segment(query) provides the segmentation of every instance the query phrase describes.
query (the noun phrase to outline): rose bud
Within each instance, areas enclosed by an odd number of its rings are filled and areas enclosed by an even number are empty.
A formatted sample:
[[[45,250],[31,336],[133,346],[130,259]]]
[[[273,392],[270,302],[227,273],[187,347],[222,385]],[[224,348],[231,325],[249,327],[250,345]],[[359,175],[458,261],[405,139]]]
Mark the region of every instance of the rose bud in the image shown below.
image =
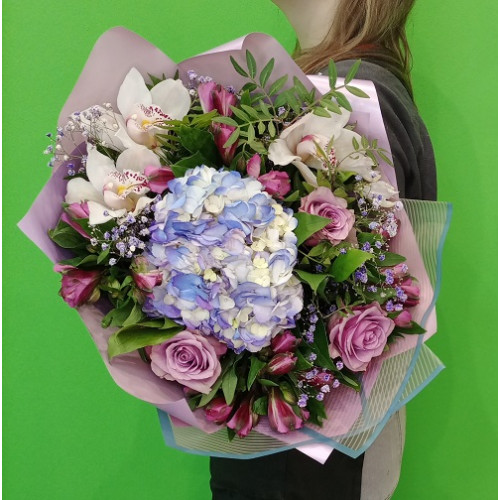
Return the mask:
[[[294,430],[300,429],[303,425],[304,421],[300,417],[296,415],[291,405],[284,401],[279,390],[280,389],[272,388],[269,396],[268,405],[268,417],[270,425],[273,429],[280,433],[287,433]]]
[[[175,177],[170,167],[166,166],[164,167],[150,166],[146,166],[144,171],[144,175],[148,178],[148,187],[152,192],[160,194],[167,189],[169,182]]]
[[[88,206],[86,202],[83,203],[73,203],[69,205],[61,215],[61,220],[70,226],[86,239],[90,239],[90,236],[75,219],[89,219],[89,213]]]
[[[301,340],[294,336],[289,330],[285,330],[284,332],[280,334],[275,336],[271,341],[271,347],[274,353],[293,352]]]
[[[227,427],[233,429],[240,438],[246,437],[254,426],[256,425],[259,419],[259,415],[252,412],[253,398],[247,398],[243,400],[233,416],[227,423]]]
[[[160,285],[162,281],[162,271],[154,268],[148,264],[148,262],[146,258],[142,256],[136,256],[131,266],[132,276],[135,283],[140,290],[145,292],[150,293],[154,287]]]
[[[221,424],[225,422],[228,418],[233,409],[232,405],[227,405],[223,397],[217,397],[212,400],[204,409],[206,419],[217,424]]]
[[[412,278],[407,278],[402,282],[400,286],[404,292],[407,296],[405,303],[406,306],[414,306],[418,304],[420,299],[420,289],[417,285],[413,284]]]
[[[221,116],[231,116],[232,114],[230,107],[236,105],[237,101],[236,95],[230,92],[225,88],[212,81],[203,83],[198,86],[198,94],[203,111],[205,113],[209,112],[216,109]]]
[[[101,279],[101,272],[96,270],[91,271],[85,270],[81,270],[76,267],[56,264],[54,270],[62,273],[62,280],[60,294],[65,301],[72,307],[77,307],[88,302],[94,302],[99,299],[100,293],[97,287]]]
[[[260,174],[261,163],[261,159],[260,155],[257,153],[251,157],[247,163],[246,167],[246,171],[248,175],[257,179],[259,178]]]
[[[272,375],[283,375],[290,372],[294,368],[297,361],[297,357],[293,357],[293,353],[288,352],[286,353],[279,353],[275,355],[267,365],[267,372]]]
[[[402,328],[409,327],[411,326],[412,317],[410,312],[406,310],[404,310],[400,312],[400,313],[395,319],[394,317],[394,321],[396,325]]]
[[[257,178],[263,185],[266,192],[273,196],[276,195],[277,198],[281,198],[288,193],[291,189],[290,178],[286,172],[276,171],[271,171]]]

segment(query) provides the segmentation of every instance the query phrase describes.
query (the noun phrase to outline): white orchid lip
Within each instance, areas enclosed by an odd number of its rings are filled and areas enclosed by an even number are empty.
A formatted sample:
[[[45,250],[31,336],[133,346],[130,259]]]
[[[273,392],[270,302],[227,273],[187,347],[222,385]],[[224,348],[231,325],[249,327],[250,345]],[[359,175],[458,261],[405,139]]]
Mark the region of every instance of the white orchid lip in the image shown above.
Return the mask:
[[[162,131],[164,123],[173,119],[158,106],[138,104],[135,109],[135,112],[127,119],[126,124],[127,133],[136,143],[143,145],[151,149],[155,149],[159,146],[156,136],[156,134]]]
[[[139,197],[144,195],[150,190],[147,186],[148,181],[147,177],[137,172],[130,170],[126,170],[122,172],[116,170],[111,172],[105,179],[103,189],[103,197],[107,206],[114,209],[120,209],[124,208],[130,211],[134,210]]]

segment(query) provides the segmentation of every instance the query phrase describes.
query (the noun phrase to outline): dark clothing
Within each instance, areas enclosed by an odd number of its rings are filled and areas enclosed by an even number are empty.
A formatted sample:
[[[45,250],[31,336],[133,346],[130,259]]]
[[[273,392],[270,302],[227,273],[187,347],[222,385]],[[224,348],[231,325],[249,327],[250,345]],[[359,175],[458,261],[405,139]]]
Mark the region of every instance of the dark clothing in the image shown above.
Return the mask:
[[[335,450],[323,466],[297,450],[290,451],[271,455],[256,459],[245,460],[212,458],[210,463],[211,485],[214,500],[328,500],[332,499],[345,500],[360,498],[363,454],[355,460]],[[325,489],[331,492],[326,494]]]
[[[361,500],[363,465],[365,459],[384,460],[385,457],[370,457],[370,451],[376,447],[373,446],[355,460],[335,450],[324,465],[295,450],[280,453],[257,459],[246,460],[211,458],[211,486],[214,500],[304,500],[316,498],[327,500]],[[372,80],[375,85],[392,153],[401,198],[427,199],[436,200],[436,176],[433,150],[427,130],[411,98],[401,81],[388,70],[374,63],[363,61],[355,78]],[[338,76],[345,76],[355,60],[336,63]],[[378,438],[385,439],[387,453],[395,453],[387,434]],[[364,493],[363,499],[382,500],[371,495]],[[396,478],[390,492],[398,482]],[[328,70],[321,71],[326,75]],[[394,431],[387,429],[389,434]]]

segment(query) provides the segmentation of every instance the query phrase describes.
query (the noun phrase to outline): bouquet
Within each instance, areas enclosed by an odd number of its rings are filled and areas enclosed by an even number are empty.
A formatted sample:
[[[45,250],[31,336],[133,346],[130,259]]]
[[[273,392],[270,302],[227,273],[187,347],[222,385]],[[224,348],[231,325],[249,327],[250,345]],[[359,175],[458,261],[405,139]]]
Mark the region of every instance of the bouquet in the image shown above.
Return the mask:
[[[158,406],[168,443],[210,454],[250,456],[295,446],[312,453],[307,445],[335,447],[356,456],[371,443],[391,414],[442,368],[440,363],[422,343],[425,332],[435,333],[434,294],[429,273],[437,266],[424,264],[410,222],[421,227],[421,205],[441,220],[432,243],[423,250],[431,262],[443,237],[448,207],[444,204],[399,200],[386,135],[374,120],[362,131],[359,124],[378,114],[358,104],[373,95],[373,87],[354,80],[358,62],[342,82],[331,61],[328,75],[313,85],[272,38],[254,34],[241,41],[242,48],[224,47],[176,66],[161,56],[146,69],[138,53],[154,53],[152,46],[124,30],[115,28],[98,42],[54,136],[47,150],[55,173],[22,224],[56,262],[55,270],[61,273],[61,297],[83,316],[115,380],[129,392]],[[119,71],[99,77],[97,66],[108,64],[112,51]],[[39,222],[33,236],[33,221],[39,207],[46,213],[50,204],[52,220]]]

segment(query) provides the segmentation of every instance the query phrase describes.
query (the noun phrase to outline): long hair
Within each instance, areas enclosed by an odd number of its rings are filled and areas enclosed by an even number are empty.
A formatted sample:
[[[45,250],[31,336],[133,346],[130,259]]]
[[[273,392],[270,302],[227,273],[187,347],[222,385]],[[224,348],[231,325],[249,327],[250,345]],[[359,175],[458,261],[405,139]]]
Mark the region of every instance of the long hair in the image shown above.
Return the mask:
[[[411,54],[406,35],[406,22],[415,0],[340,0],[335,12],[334,21],[325,39],[315,47],[302,51],[298,45],[294,55],[298,64],[305,73],[313,73],[327,66],[330,59],[337,61],[349,59],[365,59],[377,62],[395,74],[403,83],[413,98],[410,75],[411,65]]]

